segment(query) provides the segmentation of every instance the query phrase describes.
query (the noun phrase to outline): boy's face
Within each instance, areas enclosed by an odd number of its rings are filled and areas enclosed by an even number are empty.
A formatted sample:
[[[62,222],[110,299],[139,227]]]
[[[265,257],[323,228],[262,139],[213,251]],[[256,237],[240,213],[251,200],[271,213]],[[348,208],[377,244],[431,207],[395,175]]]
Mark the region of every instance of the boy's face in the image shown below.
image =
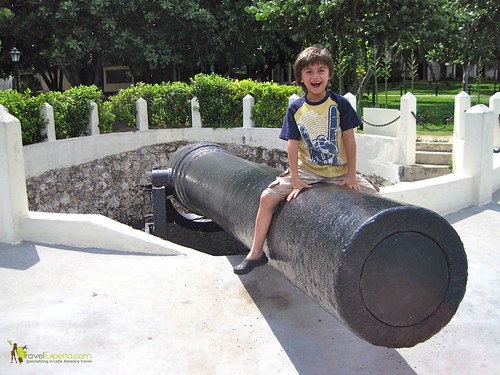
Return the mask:
[[[326,91],[330,76],[329,68],[325,65],[319,63],[315,64],[309,65],[302,69],[301,74],[302,74],[301,81],[306,87],[307,91],[306,95],[308,100],[313,101],[319,101],[323,99],[326,95]]]

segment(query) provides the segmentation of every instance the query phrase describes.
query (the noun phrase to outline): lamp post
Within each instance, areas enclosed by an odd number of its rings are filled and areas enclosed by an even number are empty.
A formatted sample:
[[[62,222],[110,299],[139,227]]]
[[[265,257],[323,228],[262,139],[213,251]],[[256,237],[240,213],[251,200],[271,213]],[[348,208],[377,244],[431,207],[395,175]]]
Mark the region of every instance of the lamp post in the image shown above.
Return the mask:
[[[19,79],[19,61],[21,56],[21,52],[15,47],[10,51],[11,58],[15,65],[15,88],[18,92],[20,88]]]

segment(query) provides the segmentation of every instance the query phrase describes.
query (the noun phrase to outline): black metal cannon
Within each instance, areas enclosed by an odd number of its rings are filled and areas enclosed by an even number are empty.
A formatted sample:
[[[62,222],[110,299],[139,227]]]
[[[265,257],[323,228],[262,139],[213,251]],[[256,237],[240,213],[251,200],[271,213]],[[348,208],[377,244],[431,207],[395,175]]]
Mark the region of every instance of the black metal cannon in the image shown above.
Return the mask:
[[[464,295],[467,281],[467,260],[460,238],[452,227],[444,218],[429,210],[334,185],[318,184],[302,192],[293,202],[282,202],[277,208],[267,237],[267,250],[272,266],[360,337],[375,345],[390,347],[411,347],[430,338],[445,326],[454,315]],[[246,245],[251,245],[260,194],[280,171],[238,158],[215,144],[193,144],[180,149],[172,156],[167,170],[154,172],[153,187],[164,188],[167,195],[172,195],[189,211],[211,219]]]

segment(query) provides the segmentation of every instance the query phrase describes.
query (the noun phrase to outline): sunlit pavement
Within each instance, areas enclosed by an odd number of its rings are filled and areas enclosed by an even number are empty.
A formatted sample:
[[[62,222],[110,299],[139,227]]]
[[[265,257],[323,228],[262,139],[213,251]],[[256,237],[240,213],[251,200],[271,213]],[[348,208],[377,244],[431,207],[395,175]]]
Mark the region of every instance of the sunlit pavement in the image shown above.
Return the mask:
[[[243,256],[215,257],[186,248],[183,256],[157,256],[141,253],[139,248],[135,254],[97,249],[84,249],[35,243],[0,244],[0,343],[0,374],[357,374],[500,374],[500,368],[500,195],[497,191],[491,204],[468,208],[446,216],[462,239],[468,256],[469,276],[466,295],[455,316],[447,326],[428,341],[408,349],[391,349],[373,346],[358,338],[291,284],[269,265],[258,268],[248,275],[239,277],[231,271]],[[24,364],[11,363],[9,341],[27,349]]]

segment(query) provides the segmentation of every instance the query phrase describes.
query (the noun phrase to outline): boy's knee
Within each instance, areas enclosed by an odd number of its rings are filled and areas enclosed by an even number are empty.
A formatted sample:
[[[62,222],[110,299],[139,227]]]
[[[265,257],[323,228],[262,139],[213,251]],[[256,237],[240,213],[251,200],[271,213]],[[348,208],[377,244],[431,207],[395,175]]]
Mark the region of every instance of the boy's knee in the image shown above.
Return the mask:
[[[262,207],[269,208],[273,208],[278,205],[278,204],[280,201],[280,199],[269,194],[265,191],[261,194],[260,199],[260,206]]]

